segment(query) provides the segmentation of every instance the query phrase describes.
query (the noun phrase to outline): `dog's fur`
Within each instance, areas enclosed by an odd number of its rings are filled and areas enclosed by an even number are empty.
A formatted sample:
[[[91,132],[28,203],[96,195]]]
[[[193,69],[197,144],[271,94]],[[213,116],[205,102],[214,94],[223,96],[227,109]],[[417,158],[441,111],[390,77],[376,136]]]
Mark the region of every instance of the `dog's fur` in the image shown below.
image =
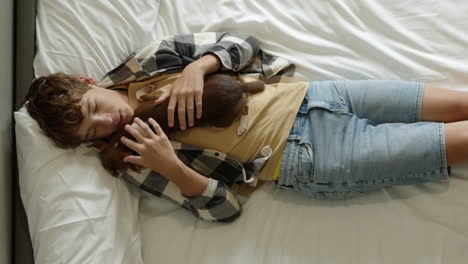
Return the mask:
[[[257,93],[264,90],[264,83],[260,81],[255,81],[246,83],[242,83],[236,80],[235,76],[226,74],[213,74],[205,77],[202,101],[202,115],[200,119],[195,118],[194,123],[194,127],[206,126],[227,127],[242,114],[244,117],[247,113],[247,102],[246,93]],[[107,140],[96,140],[89,146],[97,148],[100,152],[101,161],[105,169],[112,173],[112,175],[117,176],[128,168],[138,172],[141,168],[131,163],[123,162],[123,157],[136,154],[119,141],[121,137],[134,138],[123,128],[116,132]],[[134,117],[138,117],[145,122],[151,117],[159,124],[162,129],[169,137],[171,133],[179,130],[179,122],[177,112],[174,116],[174,127],[169,127],[167,121],[167,111],[169,100],[165,100],[162,104],[154,105],[155,97],[145,96],[141,104],[134,110]]]

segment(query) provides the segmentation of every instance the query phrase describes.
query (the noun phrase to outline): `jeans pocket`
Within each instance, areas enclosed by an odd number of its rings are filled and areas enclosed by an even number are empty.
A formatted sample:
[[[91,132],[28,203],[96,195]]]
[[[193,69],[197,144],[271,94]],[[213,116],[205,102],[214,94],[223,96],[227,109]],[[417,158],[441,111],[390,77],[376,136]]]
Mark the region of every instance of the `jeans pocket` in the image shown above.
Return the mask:
[[[335,101],[323,100],[309,100],[308,103],[307,107],[307,111],[314,108],[324,109],[329,111],[332,112],[342,113],[343,112],[348,112],[348,110],[347,106],[343,103]]]
[[[349,112],[347,104],[338,91],[337,87],[337,83],[330,81],[325,81],[321,82],[315,82],[310,85],[306,95],[302,104],[298,112],[305,114],[313,108],[318,108],[323,110],[327,110],[331,112]]]
[[[294,162],[295,168],[293,169],[294,173],[294,176],[299,183],[306,184],[312,183],[314,180],[314,169],[313,152],[311,144],[307,142],[303,141],[297,141],[296,147],[297,146],[296,150],[294,154]]]

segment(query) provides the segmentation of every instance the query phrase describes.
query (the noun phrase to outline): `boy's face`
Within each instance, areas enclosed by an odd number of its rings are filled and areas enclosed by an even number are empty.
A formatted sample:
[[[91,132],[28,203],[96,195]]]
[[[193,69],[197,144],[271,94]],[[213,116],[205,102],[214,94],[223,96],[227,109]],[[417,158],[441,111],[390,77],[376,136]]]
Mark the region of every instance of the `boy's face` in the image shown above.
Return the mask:
[[[84,141],[107,137],[132,120],[134,113],[128,102],[128,98],[125,92],[107,89],[92,85],[90,85],[91,87],[82,97],[79,103],[84,118],[77,132],[79,137]]]

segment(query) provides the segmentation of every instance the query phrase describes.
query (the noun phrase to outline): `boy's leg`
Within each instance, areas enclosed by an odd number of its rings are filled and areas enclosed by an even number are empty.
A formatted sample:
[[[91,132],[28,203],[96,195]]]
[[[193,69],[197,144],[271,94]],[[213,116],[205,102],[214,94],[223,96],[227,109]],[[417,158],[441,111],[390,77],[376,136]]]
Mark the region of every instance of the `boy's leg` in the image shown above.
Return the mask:
[[[334,81],[335,91],[342,99],[347,106],[350,112],[356,115],[360,118],[368,119],[375,123],[408,123],[420,121],[445,122],[452,122],[464,120],[468,120],[468,92],[436,87],[432,85],[414,82],[400,81],[389,81],[366,80],[362,81]]]
[[[320,99],[333,101],[339,100],[346,106],[347,111],[362,119],[366,119],[370,121],[374,124],[393,123],[412,123],[421,121],[421,110],[424,93],[424,83],[415,82],[392,80],[341,80],[339,81],[332,81],[333,86],[327,85],[319,85],[325,88],[331,88],[329,94],[319,91],[318,94],[323,95],[327,98],[320,98]]]
[[[446,148],[447,164],[450,166],[455,164],[460,163],[468,162],[468,121],[458,121],[460,122],[445,123],[445,140]]]
[[[415,121],[442,122],[446,123],[445,127],[447,162],[449,166],[459,163],[468,162],[468,121],[463,121],[468,119],[468,92],[436,87],[427,83],[421,87],[413,82],[387,81],[344,81],[335,85],[337,90],[353,113],[362,118],[366,118],[378,124],[386,122],[403,122],[408,123],[412,121],[408,118],[415,117]],[[418,120],[418,110],[420,111]]]
[[[457,149],[450,146],[446,147],[445,124],[433,122],[393,123],[375,124],[367,119],[361,119],[352,114],[341,112],[341,108],[335,112],[330,108],[323,109],[316,107],[309,111],[299,123],[303,124],[299,133],[300,137],[287,141],[280,175],[279,186],[290,187],[298,191],[318,197],[343,198],[355,193],[372,191],[387,186],[413,184],[431,181],[448,179],[447,150],[454,154]],[[452,140],[461,140],[460,135],[452,133],[452,124],[448,124],[448,143]],[[468,122],[456,124],[468,128]],[[464,138],[463,144],[468,147],[468,138]]]
[[[468,120],[468,92],[436,87],[431,85],[425,85],[421,111],[421,121],[446,122],[452,122],[464,120]]]
[[[330,197],[344,197],[351,193],[371,191],[386,186],[418,183],[436,180],[445,180],[448,176],[448,165],[463,159],[458,156],[468,157],[468,139],[461,131],[468,131],[468,121],[445,124],[440,122],[417,122],[420,118],[423,93],[423,87],[420,83],[367,81],[361,82],[343,81],[345,82],[313,82],[301,107],[285,148],[278,185],[287,188],[292,188],[311,195]],[[451,158],[449,164],[446,151]],[[366,118],[358,115],[366,114]]]

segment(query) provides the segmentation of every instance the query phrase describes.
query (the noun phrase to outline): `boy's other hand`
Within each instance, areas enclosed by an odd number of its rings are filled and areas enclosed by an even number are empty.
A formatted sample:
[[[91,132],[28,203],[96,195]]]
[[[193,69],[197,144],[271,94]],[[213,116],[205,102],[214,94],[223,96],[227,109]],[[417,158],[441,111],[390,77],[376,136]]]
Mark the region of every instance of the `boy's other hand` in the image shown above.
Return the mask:
[[[194,112],[196,107],[196,115],[197,119],[202,118],[202,99],[204,83],[204,76],[220,69],[222,65],[218,57],[212,54],[206,54],[199,59],[187,65],[178,79],[154,103],[158,104],[163,102],[170,97],[168,108],[168,125],[173,128],[174,122],[174,113],[177,105],[177,113],[178,113],[180,129],[184,130],[186,127],[186,116],[188,120],[188,126],[192,127],[194,124]]]
[[[188,126],[192,127],[194,124],[194,113],[196,107],[196,116],[199,120],[202,114],[202,98],[204,82],[204,72],[194,64],[189,64],[183,71],[179,78],[154,102],[157,104],[161,103],[170,97],[168,108],[168,125],[173,128],[174,122],[174,114],[177,105],[177,112],[179,120],[180,129],[182,130],[186,129],[187,125],[186,116],[188,120]]]

